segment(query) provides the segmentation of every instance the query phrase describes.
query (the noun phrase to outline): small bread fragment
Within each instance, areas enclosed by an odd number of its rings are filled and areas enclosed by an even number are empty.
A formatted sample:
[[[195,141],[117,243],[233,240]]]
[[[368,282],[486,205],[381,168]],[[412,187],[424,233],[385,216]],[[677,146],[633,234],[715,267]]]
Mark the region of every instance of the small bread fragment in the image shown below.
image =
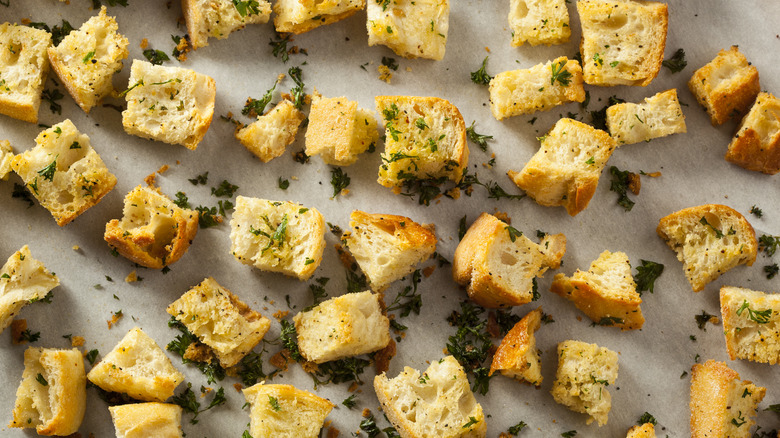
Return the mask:
[[[690,391],[690,404],[691,416],[690,425],[692,438],[730,437],[737,438],[751,438],[750,430],[755,423],[756,409],[766,393],[766,388],[756,386],[752,382],[740,380],[739,374],[731,369],[723,362],[709,360],[703,364],[693,364]]]
[[[688,82],[689,88],[700,104],[704,106],[711,118],[712,125],[716,126],[724,123],[731,118],[740,118],[747,113],[751,105],[760,91],[759,73],[756,67],[747,61],[746,57],[739,51],[737,46],[733,46],[728,50],[721,50],[712,61],[696,71]]]
[[[324,249],[326,244],[324,239],[325,225],[321,212],[314,208],[307,208],[293,202],[283,202],[237,196],[236,207],[230,222],[231,230],[231,252],[241,263],[253,266],[264,271],[278,272],[304,280],[310,278],[321,262]]]
[[[21,383],[17,390],[13,418],[8,427],[17,428],[34,428],[39,435],[52,436],[50,435],[65,436],[77,432],[82,422],[86,408],[86,381],[83,356],[76,347],[70,350],[50,349],[29,347],[24,354],[24,369]]]
[[[510,0],[509,24],[512,31],[512,47],[522,46],[526,41],[533,46],[541,44],[549,45],[554,44],[561,44],[569,41],[571,32],[569,24],[569,16],[565,0]]]
[[[618,375],[618,358],[617,353],[603,347],[578,341],[569,340],[558,343],[558,367],[555,380],[551,393],[556,402],[563,405],[576,412],[584,413],[590,415],[585,424],[591,424],[595,419],[600,427],[607,424],[609,411],[611,410],[611,396],[606,387],[614,383]]]
[[[280,384],[265,384],[261,382],[242,390],[245,398],[250,407],[250,428],[251,436],[257,438],[275,437],[282,438],[318,438],[325,419],[335,405],[328,400],[319,397],[307,391],[298,389],[290,385]]]
[[[769,294],[744,288],[724,286],[720,290],[720,304],[727,349],[731,360],[744,359],[773,365],[780,361],[780,294]]]
[[[780,100],[771,94],[762,92],[758,96],[748,115],[742,120],[739,130],[730,143],[726,154],[725,159],[746,169],[761,172],[772,175],[780,172]],[[2,165],[0,165],[0,176],[2,173]]]
[[[509,117],[549,110],[557,106],[573,101],[580,102],[585,100],[585,92],[583,85],[582,69],[576,60],[569,60],[565,57],[559,57],[554,60],[539,64],[529,69],[512,70],[500,73],[491,80],[489,87],[491,112],[498,121]]]
[[[374,389],[385,414],[402,438],[425,438],[429,437],[448,438],[484,438],[487,430],[484,414],[481,406],[476,400],[471,390],[464,370],[453,356],[446,356],[437,362],[433,362],[422,375],[418,370],[407,367],[395,378],[389,380],[385,373],[376,376],[374,380]]]
[[[541,140],[541,147],[520,172],[509,171],[508,175],[518,187],[522,189],[539,204],[545,206],[564,206],[571,216],[575,216],[587,207],[596,190],[602,170],[617,146],[615,140],[606,132],[569,118],[561,118]]]
[[[636,291],[636,284],[632,278],[630,261],[626,253],[605,251],[591,264],[587,272],[577,270],[572,277],[567,277],[563,274],[557,274],[551,286],[551,291],[571,301],[593,321],[599,325],[619,327],[623,330],[641,329],[644,319],[640,306],[642,299]]]
[[[656,438],[654,426],[652,423],[645,423],[640,426],[636,425],[630,428],[627,434],[627,438]]]
[[[67,119],[39,133],[35,140],[37,146],[14,157],[12,164],[13,169],[23,180],[27,188],[44,208],[48,209],[59,226],[65,226],[85,211],[100,202],[103,197],[115,187],[117,179],[108,169],[99,155],[92,147],[88,136],[79,132],[71,120]]]
[[[468,163],[469,150],[466,140],[466,128],[461,114],[457,108],[447,100],[434,97],[395,96],[376,96],[377,111],[383,115],[386,130],[385,151],[382,155],[383,164],[380,166],[378,182],[386,187],[401,187],[405,180],[414,179],[444,178],[457,182],[461,180],[464,169]]]
[[[435,252],[437,241],[434,224],[418,224],[408,217],[382,214],[370,214],[355,209],[350,216],[351,232],[344,234],[343,240],[368,280],[372,290],[380,292],[387,288],[389,284],[413,272],[418,264],[426,260]]]
[[[273,108],[264,114],[258,117],[256,121],[246,126],[235,133],[235,137],[252,153],[265,163],[283,154],[287,145],[293,143],[301,123],[306,117],[293,103],[286,99],[281,101]]]
[[[111,81],[115,73],[120,72],[123,66],[122,60],[128,57],[128,39],[118,33],[118,25],[114,17],[107,16],[106,7],[102,6],[98,15],[92,17],[77,30],[71,32],[55,47],[48,47],[48,57],[52,67],[78,105],[87,113],[115,90]]]
[[[491,308],[515,306],[529,303],[535,299],[535,278],[542,276],[548,268],[557,269],[566,249],[566,239],[563,234],[545,235],[538,245],[519,232],[494,216],[484,212],[470,227],[456,249],[453,261],[453,278],[459,285],[466,286],[469,297],[481,306]]]
[[[12,320],[26,304],[42,299],[54,288],[60,285],[58,277],[50,272],[42,263],[32,257],[29,247],[26,245],[10,256],[0,270],[0,333],[11,324]]]
[[[122,121],[125,131],[129,134],[170,144],[180,144],[194,151],[205,135],[211,123],[214,110],[216,91],[215,81],[210,77],[185,68],[159,66],[135,59],[132,65],[128,89],[124,92],[128,108],[122,112]]]
[[[0,180],[7,180],[9,175],[12,170],[11,164],[13,159],[15,155],[13,148],[8,140],[0,140]]]
[[[138,264],[153,269],[161,269],[179,260],[187,251],[198,230],[198,212],[177,206],[156,187],[138,186],[125,196],[122,220],[114,219],[107,223],[104,240],[121,255]]]
[[[670,89],[645,99],[643,103],[621,103],[611,106],[607,109],[606,118],[607,125],[612,136],[617,142],[618,146],[625,144],[631,144],[662,137],[677,133],[683,133],[687,132],[685,121],[677,95],[676,89]]]
[[[108,406],[116,432],[118,438],[182,438],[181,423],[182,409],[179,405],[151,402],[146,403],[137,403],[114,406]]]
[[[234,2],[230,0],[182,0],[182,9],[190,41],[193,49],[208,46],[208,38],[226,39],[232,32],[242,29],[248,24],[258,24],[268,22],[270,18],[271,6],[269,2],[264,0],[257,0],[250,2]],[[244,6],[236,3],[250,3]]]
[[[524,381],[537,387],[541,385],[543,378],[541,372],[540,356],[536,346],[536,340],[534,334],[540,327],[543,312],[541,307],[529,312],[517,323],[513,327],[502,340],[492,360],[489,375],[492,375],[497,369],[503,375],[520,381]]]
[[[646,1],[598,0],[578,0],[577,7],[582,27],[582,38],[580,46],[583,61],[584,79],[585,83],[598,86],[631,85],[648,86],[657,75],[662,65],[668,28],[668,12],[666,3]]]
[[[379,0],[367,0],[367,20],[368,42],[369,46],[384,45],[388,47],[398,55],[408,58],[423,58],[437,60],[444,59],[449,26],[449,0]]]
[[[660,219],[656,232],[677,254],[678,260],[682,261],[685,274],[695,292],[701,291],[705,286],[727,271],[741,264],[751,266],[756,259],[758,247],[754,229],[742,214],[727,206],[715,204],[708,204],[680,210]]]
[[[331,165],[346,166],[353,164],[357,159],[359,155],[375,145],[379,137],[376,120],[370,111],[359,109],[356,101],[349,101],[345,97],[325,98],[315,91],[313,95],[306,134],[306,147],[305,152],[308,156],[321,155],[324,162]]]
[[[275,28],[278,33],[287,33],[300,34],[324,25],[330,24],[347,18],[366,7],[365,0],[325,0],[321,1],[301,0],[277,0],[273,7]]]
[[[169,359],[155,341],[137,327],[130,330],[125,336],[87,375],[88,380],[106,391],[124,393],[133,398],[144,401],[163,402],[173,395],[175,389],[184,379],[183,375],[174,367]]]
[[[47,31],[26,26],[13,24],[7,22],[0,24],[0,113],[21,120],[34,123],[38,123],[38,112],[44,87],[49,70],[49,63],[47,57],[47,50],[52,44],[51,34]]]

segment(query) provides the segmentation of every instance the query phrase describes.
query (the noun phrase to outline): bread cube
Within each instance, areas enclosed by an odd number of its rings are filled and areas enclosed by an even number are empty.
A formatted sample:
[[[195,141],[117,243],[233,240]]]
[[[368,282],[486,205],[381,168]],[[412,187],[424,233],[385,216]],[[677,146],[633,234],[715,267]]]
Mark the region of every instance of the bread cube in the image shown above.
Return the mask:
[[[677,96],[676,89],[670,89],[645,99],[643,103],[638,104],[632,103],[621,103],[608,107],[606,115],[606,122],[612,136],[619,146],[625,144],[631,144],[662,137],[677,133],[683,133],[687,132],[685,121]]]
[[[216,91],[215,81],[210,77],[186,68],[157,66],[145,61],[134,60],[132,65],[129,86],[125,93],[127,108],[122,114],[122,121],[125,131],[130,134],[171,144],[180,144],[194,151],[206,133],[213,117]]]
[[[636,289],[636,284],[632,278],[630,261],[626,253],[605,251],[591,264],[587,272],[577,270],[572,277],[567,277],[563,274],[557,274],[551,286],[551,291],[573,302],[576,307],[587,315],[591,320],[600,325],[619,327],[623,330],[641,329],[644,319],[640,306],[642,300]]]
[[[275,28],[277,32],[299,34],[309,31],[315,28],[342,20],[349,17],[365,7],[365,0],[325,0],[321,1],[301,0],[277,0],[273,7]]]
[[[15,428],[33,428],[40,435],[49,436],[53,435],[64,436],[77,432],[82,422],[86,408],[86,383],[84,361],[81,353],[78,349],[64,350],[29,347],[24,354],[24,369],[21,383],[17,390],[13,418],[8,427]]]
[[[699,292],[708,284],[730,269],[742,264],[751,266],[756,259],[758,247],[754,229],[742,214],[727,206],[714,204],[708,204],[680,210],[660,219],[657,229],[658,234],[677,255],[678,260],[682,261],[685,275],[695,292]]]
[[[771,94],[761,92],[758,96],[748,115],[744,118],[737,133],[729,145],[725,159],[746,169],[774,175],[780,171],[780,100]],[[0,165],[0,174],[2,174],[2,165]]]
[[[235,133],[236,138],[252,153],[265,163],[283,154],[287,145],[293,143],[300,125],[306,117],[302,112],[295,107],[293,103],[288,100],[282,100],[273,108],[263,115],[259,116],[256,121],[246,126]]]
[[[114,17],[107,16],[106,7],[102,6],[98,15],[89,19],[77,30],[70,33],[55,47],[48,47],[48,56],[50,64],[78,105],[87,113],[115,90],[111,81],[115,73],[120,72],[123,66],[122,60],[128,57],[128,39],[118,33],[118,25]]]
[[[540,354],[536,347],[536,342],[534,334],[540,327],[543,312],[541,306],[525,315],[505,336],[494,355],[491,365],[489,375],[498,370],[505,376],[529,383],[537,387],[541,385],[543,378],[541,373]]]
[[[739,374],[727,367],[726,363],[709,360],[703,364],[694,364],[692,368],[690,399],[691,421],[690,419],[691,438],[729,437],[736,438],[751,438],[750,430],[754,425],[757,406],[763,398],[766,392],[766,388],[756,386],[752,382],[740,380]]]
[[[494,216],[483,212],[470,227],[456,249],[453,261],[453,279],[461,285],[466,286],[469,297],[481,306],[491,308],[515,306],[534,301],[535,278],[542,276],[548,268],[557,269],[566,250],[566,239],[563,234],[546,235],[538,245],[518,231]]]
[[[657,75],[662,65],[668,26],[668,12],[666,3],[645,1],[599,0],[578,0],[577,7],[582,27],[582,38],[580,46],[583,61],[584,79],[586,84],[603,86],[626,85],[648,86]]]
[[[614,383],[618,375],[618,358],[617,353],[603,347],[578,341],[568,340],[558,344],[558,367],[551,393],[556,402],[567,407],[573,411],[588,414],[587,424],[597,421],[599,427],[607,424],[609,411],[611,410],[611,396],[606,387]]]
[[[0,180],[7,180],[9,175],[12,170],[11,163],[15,155],[12,147],[9,141],[5,140],[0,140]]]
[[[42,299],[54,288],[60,285],[58,277],[50,272],[42,263],[32,257],[29,247],[26,245],[10,256],[0,270],[0,332],[4,331],[11,323],[14,318],[26,304]]]
[[[345,233],[343,240],[368,280],[372,290],[383,291],[394,281],[414,272],[416,266],[426,260],[435,252],[437,242],[434,224],[421,225],[407,217],[381,214],[371,214],[356,210],[350,215],[352,232]]]
[[[181,423],[182,409],[179,405],[151,402],[146,403],[139,403],[109,406],[109,409],[116,432],[118,438],[182,438]]]
[[[293,202],[282,202],[237,196],[236,207],[230,222],[231,252],[238,261],[265,271],[278,272],[304,280],[310,278],[321,262],[324,249],[326,244],[324,239],[325,225],[321,212],[314,208],[307,208]]]
[[[103,197],[114,188],[117,179],[108,169],[99,155],[92,147],[88,136],[79,132],[71,120],[67,119],[41,132],[35,140],[37,146],[14,157],[11,165],[16,173],[21,177],[27,188],[35,197],[52,215],[59,226],[65,226],[85,211],[100,202]]]
[[[398,55],[408,58],[424,58],[436,60],[444,59],[449,25],[449,0],[369,0],[367,4],[367,20],[368,42],[369,46],[384,45],[388,47]]]
[[[325,419],[335,405],[328,400],[319,397],[309,392],[298,389],[290,385],[278,384],[265,384],[261,382],[243,390],[243,394],[250,406],[250,432],[252,437],[259,438],[318,438]]]
[[[182,0],[182,8],[186,25],[192,48],[196,50],[201,47],[208,46],[208,38],[213,37],[219,39],[226,39],[232,32],[242,29],[248,24],[265,23],[269,21],[271,10],[270,2],[263,0],[256,0],[245,6],[241,6],[231,0]]]
[[[209,277],[167,307],[167,312],[173,316],[180,322],[204,344],[212,350],[223,368],[233,367],[260,342],[270,327],[270,320],[253,310],[227,289],[218,284],[213,278]]]
[[[508,117],[548,110],[571,101],[581,102],[585,100],[585,91],[583,87],[582,70],[577,60],[569,60],[565,57],[560,57],[552,61],[537,65],[529,69],[522,69],[503,72],[495,76],[490,82],[489,88],[491,113],[498,120],[502,120]]]
[[[89,381],[106,391],[124,393],[133,398],[145,401],[163,402],[173,395],[175,389],[184,379],[183,375],[174,367],[169,359],[155,341],[137,327],[130,330],[125,336],[87,375]]]
[[[46,31],[26,26],[6,23],[0,24],[0,113],[21,120],[34,123],[38,123],[38,111],[49,68],[46,50],[52,44],[51,35]]]
[[[466,128],[461,114],[457,108],[446,100],[434,97],[392,96],[378,96],[376,99],[377,111],[383,115],[386,130],[385,151],[382,155],[383,164],[380,166],[378,182],[386,187],[401,187],[406,180],[436,178],[446,178],[456,182],[460,181],[463,175],[463,170],[468,164],[469,149],[466,140]]]
[[[747,61],[746,57],[739,51],[737,46],[733,46],[728,50],[721,50],[713,60],[696,71],[688,82],[689,88],[700,104],[704,106],[710,116],[712,125],[716,126],[724,123],[731,118],[740,118],[747,113],[760,91],[760,82],[757,68]]]
[[[518,187],[522,189],[539,204],[545,206],[564,206],[571,216],[575,216],[587,207],[596,190],[601,172],[617,146],[615,140],[603,131],[569,118],[561,118],[545,136],[541,137],[541,147],[520,172],[509,171],[508,175]]]
[[[484,414],[481,406],[476,400],[469,386],[469,382],[463,369],[456,359],[451,356],[446,356],[436,362],[432,362],[426,371],[422,374],[417,370],[407,367],[395,378],[389,380],[384,372],[374,378],[374,389],[385,414],[402,438],[436,437],[441,438],[484,438],[486,434],[486,426]]]
[[[549,45],[554,44],[561,44],[569,41],[571,32],[569,24],[569,16],[565,0],[510,0],[509,24],[512,31],[512,46],[517,47],[522,46],[526,41],[533,46],[541,44]]]
[[[357,161],[358,155],[366,151],[370,146],[375,145],[378,139],[377,123],[370,111],[359,109],[356,102],[348,100],[344,97],[332,98],[324,98],[315,91],[312,100],[309,116],[309,122],[306,133],[306,146],[305,153],[310,156],[321,155],[324,162],[331,165],[346,166],[350,165]]]
[[[627,438],[656,438],[654,426],[652,423],[645,423],[641,425],[636,425],[630,428],[627,434]]]
[[[765,363],[773,365],[780,361],[780,294],[769,294],[744,288],[724,286],[720,290],[720,304],[727,349],[731,360],[742,359]]]
[[[107,223],[103,239],[120,254],[137,264],[154,269],[161,269],[179,260],[187,251],[198,230],[198,212],[178,206],[161,192],[159,188],[138,186],[125,196],[122,220],[114,219]]]

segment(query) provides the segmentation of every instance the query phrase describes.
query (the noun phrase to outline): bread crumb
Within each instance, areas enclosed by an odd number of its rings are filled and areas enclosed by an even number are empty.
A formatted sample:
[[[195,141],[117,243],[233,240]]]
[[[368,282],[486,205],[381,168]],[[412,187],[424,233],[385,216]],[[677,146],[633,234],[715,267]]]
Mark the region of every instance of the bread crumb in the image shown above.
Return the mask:
[[[148,47],[148,40],[147,38],[143,38],[140,43],[140,48],[143,49],[147,49]]]
[[[149,186],[152,187],[155,185],[156,181],[156,173],[153,173],[148,175],[144,178],[144,182]]]
[[[370,410],[371,409],[365,408],[364,409],[362,412],[362,416],[365,418],[367,418],[372,415],[372,414]]]
[[[654,177],[652,178],[659,177],[663,174],[659,171],[655,171],[657,172],[645,173],[644,176],[645,176]]]
[[[431,276],[435,270],[435,265],[434,265],[424,268],[422,272],[425,277],[427,278]]]
[[[71,346],[74,347],[79,347],[84,345],[85,343],[85,338],[81,336],[73,336],[71,339]]]
[[[271,357],[269,361],[270,364],[283,372],[287,371],[288,367],[289,359],[289,351],[285,349],[278,352]]]
[[[212,389],[214,388],[201,386],[201,391],[200,389],[201,397],[203,398],[209,393],[214,390]]]
[[[157,170],[157,174],[162,174],[169,170],[169,165],[165,164],[164,164]]]
[[[340,430],[334,427],[329,427],[328,430],[327,434],[327,438],[337,438],[340,434]]]
[[[198,341],[190,344],[185,351],[183,358],[191,361],[198,362],[203,362],[210,363],[213,357],[212,350],[207,346],[203,344]]]
[[[242,388],[243,390],[243,385],[240,383],[234,383],[233,386],[236,390],[237,392],[241,392]]]
[[[73,251],[79,251],[80,249],[81,248],[77,245],[73,245],[72,248]]]
[[[635,173],[629,172],[628,177],[628,189],[635,195],[639,195],[641,187],[640,175]]]
[[[134,270],[128,274],[125,279],[125,282],[130,283],[138,281],[138,278],[136,270]]]
[[[452,199],[456,200],[460,198],[460,196],[461,192],[459,187],[454,187],[446,192],[446,196],[450,197]]]
[[[112,313],[112,318],[109,320],[107,320],[108,330],[112,329],[112,327],[118,323],[120,319],[124,316],[121,310]]]
[[[412,72],[412,68],[408,66],[406,68],[407,73],[408,72]]]
[[[354,392],[358,389],[358,385],[357,382],[353,382],[348,389],[348,392]],[[359,391],[357,392],[362,392],[360,391]]]
[[[13,345],[17,345],[22,344],[28,342],[22,338],[22,334],[27,328],[27,323],[26,319],[16,319],[11,322],[11,337]]]
[[[289,311],[285,311],[279,310],[273,314],[273,317],[280,321],[286,317],[289,313]]]
[[[30,24],[31,22],[31,20],[27,18],[23,18],[21,21],[21,24],[26,25]]]
[[[177,59],[182,62],[187,60],[187,54],[190,50],[188,42],[186,37],[182,37],[176,47],[179,52]],[[183,16],[179,18],[183,21]]]
[[[508,224],[509,225],[511,225],[511,217],[505,212],[499,211],[496,209],[493,215],[498,219]]]
[[[486,46],[483,48],[487,51],[486,52],[490,53],[491,51],[489,47],[487,46]]]
[[[390,71],[389,67],[388,67],[384,65],[379,65],[377,69],[379,73],[379,79],[389,84],[391,83],[391,80],[393,76],[392,72]]]
[[[301,364],[301,366],[304,371],[310,374],[314,374],[318,372],[319,370],[318,366],[316,363],[312,362],[305,362]]]

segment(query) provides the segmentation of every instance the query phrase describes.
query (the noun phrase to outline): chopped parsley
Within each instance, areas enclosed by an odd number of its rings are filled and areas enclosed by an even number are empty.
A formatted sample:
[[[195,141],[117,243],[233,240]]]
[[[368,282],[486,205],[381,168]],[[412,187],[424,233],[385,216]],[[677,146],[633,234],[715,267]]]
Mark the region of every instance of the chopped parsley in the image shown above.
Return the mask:
[[[706,217],[702,216],[699,222],[704,225],[710,227],[715,234],[717,238],[723,238],[724,236],[723,232],[715,227],[707,221]]]
[[[19,336],[19,340],[22,341],[26,341],[32,343],[37,342],[40,338],[41,335],[40,332],[31,332],[31,330],[30,329],[26,329],[21,332]]]
[[[399,65],[395,58],[389,57],[385,57],[383,56],[381,61],[381,65],[383,65],[396,72],[399,67]]]
[[[188,330],[186,326],[172,316],[168,323],[168,327],[178,329],[182,333],[176,336],[172,341],[167,344],[166,349],[180,356],[183,364],[193,363],[207,378],[208,383],[214,383],[218,380],[224,379],[226,372],[216,361],[206,362],[199,362],[193,361],[184,357],[190,345],[194,343],[197,345],[199,342],[198,338]]]
[[[235,193],[239,187],[230,183],[226,180],[223,180],[218,187],[214,188],[214,187],[211,188],[211,192],[212,196],[221,197],[226,197],[231,198]]]
[[[754,310],[750,308],[750,304],[745,299],[739,309],[737,309],[736,314],[740,317],[744,311],[747,311],[747,317],[755,322],[759,324],[765,324],[769,322],[772,314],[772,309],[758,310]]]
[[[625,100],[618,98],[615,96],[611,96],[608,100],[608,104],[599,110],[590,111],[589,114],[591,118],[591,123],[595,128],[607,131],[608,129],[606,125],[606,112],[608,107],[620,103],[625,103]]]
[[[165,61],[169,61],[170,59],[166,53],[160,50],[155,50],[150,48],[143,50],[143,55],[148,61],[154,65],[162,65]]]
[[[348,187],[351,181],[349,176],[339,167],[335,167],[331,169],[331,184],[333,188],[333,198],[334,198],[342,193],[342,191]]]
[[[216,226],[220,224],[222,220],[217,211],[217,207],[198,206],[194,209],[199,212],[199,228],[208,228]]]
[[[757,217],[760,218],[763,216],[763,212],[761,208],[760,208],[755,205],[753,205],[750,210],[750,214],[751,213]]]
[[[476,121],[473,121],[471,125],[466,129],[467,138],[475,144],[479,146],[482,151],[487,151],[487,140],[493,140],[493,136],[480,134],[476,132],[474,126]]]
[[[603,64],[603,60],[600,55],[599,53],[595,53],[594,58],[593,56],[594,64],[597,66],[602,66]]]
[[[85,354],[85,358],[89,361],[90,365],[94,365],[97,359],[97,356],[99,353],[97,349],[94,349],[89,351],[89,352]]]
[[[57,169],[57,159],[59,155],[57,155],[52,162],[37,172],[41,176],[46,180],[52,181],[55,173]]]
[[[643,291],[648,291],[653,294],[654,290],[654,281],[663,273],[664,265],[653,261],[641,260],[641,266],[636,267],[637,273],[635,277],[637,286],[636,288],[637,292],[641,295]]]
[[[466,227],[467,220],[467,216],[465,215],[459,220],[458,233],[458,237],[459,241],[461,241],[465,235],[467,231],[467,225]]]
[[[278,186],[281,190],[285,190],[290,187],[288,186],[290,185],[289,180],[280,178],[279,176],[278,181]]]
[[[184,192],[179,191],[175,194],[176,198],[173,202],[176,205],[181,208],[187,209],[191,208],[191,206],[188,201],[188,198]]]
[[[241,1],[239,0],[232,0],[232,2],[241,17],[245,17],[248,15],[256,15],[260,13],[260,3],[256,0]]]
[[[349,409],[351,409],[356,406],[357,403],[356,394],[353,394],[349,396],[349,397],[342,401],[342,405],[343,405]]]
[[[486,362],[493,347],[490,334],[486,331],[487,323],[482,317],[484,309],[464,300],[461,304],[461,312],[455,311],[446,319],[452,325],[457,327],[457,333],[449,337],[446,346],[447,351],[464,367],[465,371],[473,376],[472,390],[484,395],[489,391],[489,366]]]
[[[763,250],[768,257],[772,257],[775,253],[777,249],[780,244],[780,236],[775,236],[764,234],[759,238],[759,251]]]
[[[671,58],[662,62],[662,65],[667,68],[672,72],[670,73],[676,73],[681,71],[687,66],[687,62],[685,59],[685,54],[684,50],[680,47],[674,54]]]
[[[289,60],[289,52],[287,48],[287,44],[291,41],[291,36],[288,34],[283,36],[277,33],[277,40],[271,39],[269,45],[273,48],[272,52],[274,57],[279,58],[285,63]]]
[[[411,276],[411,286],[407,286],[400,292],[398,294],[393,301],[387,308],[386,312],[388,313],[399,310],[399,316],[404,318],[413,312],[419,315],[422,304],[422,296],[417,293],[417,288],[422,279],[420,270],[418,269],[413,272]]]
[[[520,421],[519,423],[515,425],[510,427],[507,432],[509,435],[514,436],[518,435],[519,432],[526,427],[527,427],[527,425],[524,421]]]
[[[471,427],[479,422],[475,417],[471,416],[470,416],[468,422],[461,427],[464,429],[470,429]]]
[[[279,412],[281,411],[281,406],[280,406],[277,398],[270,395],[269,396],[269,403],[271,407],[274,411]]]
[[[43,386],[48,386],[48,383],[41,373],[37,373],[36,379],[40,385],[41,384]]]
[[[189,182],[194,185],[205,185],[208,181],[208,173],[210,172],[206,172],[200,175],[199,175],[192,179],[188,179]]]
[[[775,264],[763,266],[763,269],[766,274],[766,278],[768,279],[772,279],[780,272],[780,268],[777,263],[773,263]]]
[[[25,186],[14,182],[14,186],[12,194],[12,198],[18,198],[22,201],[28,203],[28,208],[32,207],[34,204],[29,191],[25,189]]]
[[[568,438],[572,438],[577,435],[577,431],[575,430],[571,430],[561,434],[561,437]]]
[[[608,317],[602,317],[597,323],[592,324],[594,325],[605,326],[613,326],[617,324],[621,324],[625,321],[622,318],[610,316],[606,316]]]
[[[488,60],[489,56],[486,56],[482,62],[481,68],[474,72],[471,72],[470,76],[473,83],[480,85],[489,85],[489,84],[493,77],[489,75],[486,71],[486,64]]]
[[[44,30],[51,33],[52,37],[52,42],[54,46],[57,46],[70,32],[74,30],[71,24],[67,20],[62,20],[61,25],[55,25],[50,30],[49,26],[44,23],[40,22],[32,22],[27,25],[31,27]]]
[[[617,204],[621,206],[626,212],[631,211],[635,203],[628,197],[627,192],[629,188],[630,171],[622,171],[615,166],[610,166],[610,173],[612,178],[610,190],[618,194],[618,199]]]
[[[272,87],[266,91],[262,98],[258,99],[248,98],[241,112],[243,115],[254,116],[259,116],[263,115],[266,107],[272,100],[274,91],[279,82],[278,78],[274,83]]]
[[[706,312],[706,311],[702,310],[702,313],[698,315],[695,315],[695,319],[698,329],[706,331],[706,326],[707,322],[715,324],[717,323],[717,317]]]
[[[300,110],[303,105],[305,100],[304,85],[302,78],[303,73],[300,67],[291,67],[288,71],[288,75],[294,80],[295,86],[291,88],[290,93],[293,99],[293,103],[296,108]]]
[[[554,85],[557,80],[561,85],[566,86],[570,84],[572,77],[572,73],[565,69],[566,63],[567,61],[563,60],[558,63],[551,63],[551,70],[552,73],[551,78],[551,85]]]
[[[102,0],[105,3],[109,6],[115,6],[119,5],[125,7],[129,6],[128,5],[128,0]],[[101,5],[101,0],[92,0],[93,9],[100,9]]]
[[[653,425],[657,425],[657,421],[654,417],[654,416],[647,412],[645,412],[639,419],[637,423],[638,425],[642,425],[648,423],[652,424]]]
[[[217,406],[224,404],[227,400],[224,394],[224,388],[220,388],[215,392],[214,396],[208,406],[202,409],[200,407],[201,405],[195,393],[192,389],[192,384],[188,383],[185,391],[178,395],[174,395],[171,399],[172,403],[180,406],[187,412],[193,414],[193,417],[190,421],[191,424],[197,424],[199,420],[197,419],[198,415]],[[211,391],[202,386],[200,389],[202,396]]]
[[[50,105],[50,109],[52,113],[62,114],[62,105],[55,101],[62,99],[64,96],[59,89],[55,88],[51,90],[46,89],[42,92],[41,99],[47,101]]]
[[[507,231],[509,235],[511,242],[515,242],[517,238],[518,237],[522,236],[522,232],[509,225],[506,225],[505,228]]]
[[[95,51],[90,51],[84,56],[82,60],[83,64],[87,64],[89,61],[93,59],[95,55]]]

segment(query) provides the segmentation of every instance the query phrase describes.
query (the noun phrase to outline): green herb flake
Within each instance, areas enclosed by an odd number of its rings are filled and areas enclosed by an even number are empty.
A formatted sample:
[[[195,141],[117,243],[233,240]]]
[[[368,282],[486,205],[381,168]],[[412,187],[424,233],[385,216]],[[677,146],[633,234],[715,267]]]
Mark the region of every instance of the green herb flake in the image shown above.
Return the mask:
[[[150,48],[143,50],[143,55],[148,61],[154,65],[162,65],[165,61],[169,61],[170,59],[166,53],[160,50],[155,50]]]
[[[637,273],[635,279],[637,285],[636,290],[640,295],[645,291],[654,292],[654,281],[663,273],[664,265],[653,261],[641,260],[641,266],[637,266]]]
[[[351,179],[340,167],[336,167],[331,170],[331,184],[333,188],[333,198],[341,194],[343,190],[347,188],[350,185]]]
[[[568,86],[572,79],[572,73],[565,69],[567,61],[563,60],[558,63],[551,63],[551,72],[552,72],[550,84],[554,85],[557,80],[562,86]]]
[[[486,56],[482,62],[481,66],[476,72],[471,72],[470,76],[473,83],[480,85],[489,85],[489,84],[493,77],[486,73],[486,66],[489,56]]]
[[[687,66],[687,62],[685,59],[685,54],[684,50],[680,47],[674,54],[671,58],[662,62],[662,65],[667,68],[672,72],[670,73],[676,73],[681,71]]]
[[[41,373],[37,373],[36,380],[43,386],[48,386],[48,383]]]
[[[84,56],[82,60],[83,64],[87,64],[89,61],[93,59],[95,55],[95,51],[90,51]]]
[[[765,324],[769,322],[772,314],[773,313],[772,309],[758,310],[754,310],[750,308],[750,304],[745,299],[739,309],[737,309],[736,314],[740,317],[744,311],[747,311],[747,318],[748,318],[759,324]]]
[[[487,141],[493,140],[493,136],[480,134],[475,131],[475,120],[466,130],[467,137],[470,141],[479,146],[482,151],[487,151]]]

